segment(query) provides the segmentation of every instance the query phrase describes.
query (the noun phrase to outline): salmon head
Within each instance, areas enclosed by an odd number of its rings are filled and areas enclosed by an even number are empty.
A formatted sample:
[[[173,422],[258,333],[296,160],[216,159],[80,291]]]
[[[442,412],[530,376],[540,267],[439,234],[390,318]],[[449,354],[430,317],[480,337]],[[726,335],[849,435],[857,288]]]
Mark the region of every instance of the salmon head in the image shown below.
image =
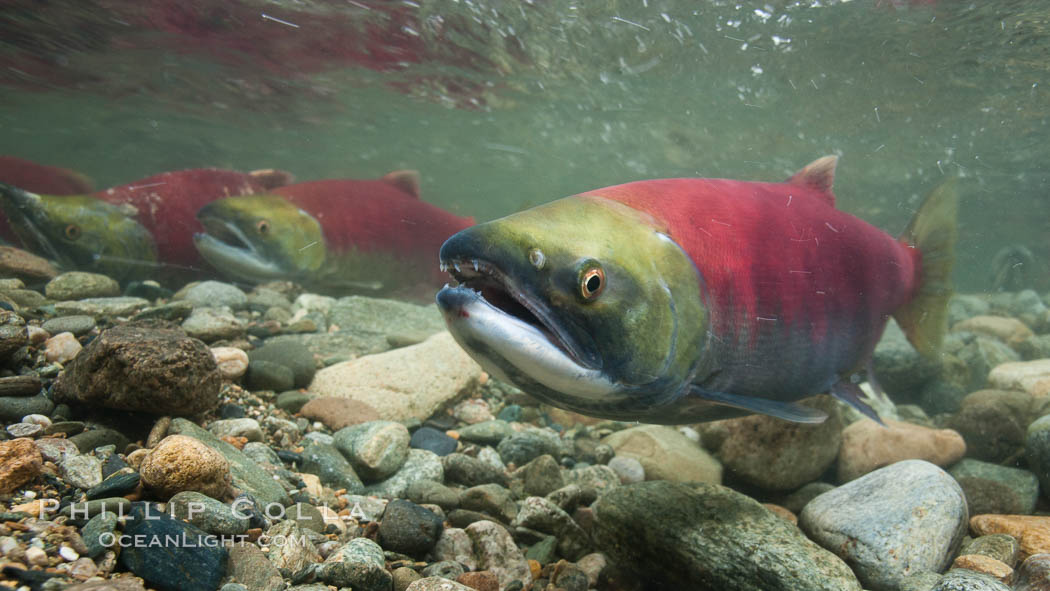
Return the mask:
[[[246,195],[220,199],[207,204],[199,210],[197,217],[206,231],[194,235],[194,243],[203,258],[218,270],[237,278],[254,282],[282,279],[293,279],[315,272],[324,264],[326,255],[325,242],[321,227],[315,218],[279,195]]]
[[[0,182],[0,206],[7,217],[14,232],[28,249],[38,254],[54,259],[64,269],[91,271],[103,274],[119,280],[144,277],[157,266],[157,248],[152,234],[135,220],[133,208],[123,208],[87,195],[39,195]]]
[[[454,337],[488,372],[553,405],[597,416],[663,422],[694,376],[707,331],[707,315],[702,296],[700,275],[692,261],[653,217],[615,201],[592,195],[577,195],[465,229],[448,239],[440,250],[441,264],[459,285],[445,287],[437,295],[437,302]]]

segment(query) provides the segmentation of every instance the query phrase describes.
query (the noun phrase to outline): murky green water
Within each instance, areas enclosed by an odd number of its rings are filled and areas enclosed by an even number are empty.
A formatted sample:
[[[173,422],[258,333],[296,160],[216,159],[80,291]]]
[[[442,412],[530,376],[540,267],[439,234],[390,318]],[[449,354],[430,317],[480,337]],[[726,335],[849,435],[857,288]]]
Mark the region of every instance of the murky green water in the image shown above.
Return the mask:
[[[778,181],[824,153],[841,155],[835,187],[840,207],[893,232],[901,231],[920,197],[948,175],[964,177],[958,281],[965,290],[990,290],[991,260],[1000,248],[1018,242],[1033,251],[1045,290],[1050,254],[1047,75],[1050,71],[1050,10],[1045,3],[1014,1],[896,5],[884,0],[781,2],[701,2],[677,0],[509,2],[444,0],[390,4],[364,2],[260,3],[180,3],[182,19],[211,26],[194,36],[172,31],[174,20],[153,16],[154,30],[128,19],[145,11],[120,2],[69,5],[16,3],[4,18],[0,152],[85,172],[101,187],[127,183],[161,171],[204,166],[286,169],[300,180],[340,177],[374,178],[400,167],[420,170],[425,200],[481,221],[584,190],[637,179],[676,176],[713,176]],[[379,72],[334,58],[322,67],[282,71],[279,62],[300,35],[333,44],[339,33],[319,30],[325,19],[347,25],[347,44],[377,22],[398,34],[373,41],[372,52],[412,44],[414,59]],[[251,45],[216,50],[215,44],[248,30],[261,31]]]

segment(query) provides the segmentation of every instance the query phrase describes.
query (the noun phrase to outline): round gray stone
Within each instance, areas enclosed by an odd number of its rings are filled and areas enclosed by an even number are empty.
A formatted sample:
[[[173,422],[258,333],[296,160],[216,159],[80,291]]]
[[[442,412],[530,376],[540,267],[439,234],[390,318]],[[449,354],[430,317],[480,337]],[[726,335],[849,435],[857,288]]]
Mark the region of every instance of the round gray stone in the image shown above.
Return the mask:
[[[866,586],[877,591],[895,589],[904,577],[915,572],[926,571],[940,572],[948,565],[967,531],[968,515],[965,495],[957,482],[947,473],[933,464],[922,460],[905,460],[872,472],[817,497],[807,504],[799,517],[799,526],[817,543],[837,554],[850,565]]]

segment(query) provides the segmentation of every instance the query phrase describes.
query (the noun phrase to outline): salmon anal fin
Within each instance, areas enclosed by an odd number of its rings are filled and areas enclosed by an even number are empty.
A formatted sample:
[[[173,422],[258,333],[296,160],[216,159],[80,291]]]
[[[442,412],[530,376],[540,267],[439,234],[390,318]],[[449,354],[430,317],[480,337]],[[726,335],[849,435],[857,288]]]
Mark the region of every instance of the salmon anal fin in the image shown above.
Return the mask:
[[[864,399],[866,395],[858,385],[844,380],[840,380],[831,386],[830,391],[832,396],[850,405],[864,415],[884,426],[886,425],[881,419],[878,414]]]
[[[838,156],[830,155],[818,159],[810,163],[789,179],[788,183],[809,188],[818,192],[823,199],[831,206],[835,207],[835,197],[833,193],[833,186],[835,171],[837,164]]]
[[[397,170],[384,175],[381,180],[402,190],[416,198],[421,198],[420,179],[420,175],[418,171],[414,170]]]
[[[822,411],[793,403],[783,402],[721,392],[708,391],[694,385],[689,387],[689,393],[709,401],[744,410],[749,412],[764,414],[789,421],[801,423],[821,423],[827,419],[828,415]]]

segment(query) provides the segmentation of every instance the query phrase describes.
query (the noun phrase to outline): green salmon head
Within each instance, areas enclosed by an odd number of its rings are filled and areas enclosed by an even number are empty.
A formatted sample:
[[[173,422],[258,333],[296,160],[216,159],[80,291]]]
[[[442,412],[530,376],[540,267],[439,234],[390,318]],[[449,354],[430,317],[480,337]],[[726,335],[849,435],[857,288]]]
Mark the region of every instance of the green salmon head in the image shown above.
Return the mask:
[[[194,235],[194,243],[203,258],[218,270],[237,278],[255,282],[276,279],[293,279],[316,272],[324,263],[326,254],[325,241],[320,224],[315,218],[279,195],[245,195],[225,198],[211,202],[199,210],[197,217],[206,231]]]
[[[459,284],[439,291],[437,301],[452,335],[487,371],[550,404],[593,415],[614,418],[660,417],[681,395],[695,375],[707,332],[699,274],[693,262],[650,216],[617,202],[581,194],[463,230],[446,241],[440,252],[441,264]]]
[[[122,208],[90,196],[54,196],[31,193],[6,184],[0,184],[0,204],[14,231],[28,250],[53,259],[63,268],[97,272],[120,280],[144,276],[157,265],[157,250],[152,234]]]

